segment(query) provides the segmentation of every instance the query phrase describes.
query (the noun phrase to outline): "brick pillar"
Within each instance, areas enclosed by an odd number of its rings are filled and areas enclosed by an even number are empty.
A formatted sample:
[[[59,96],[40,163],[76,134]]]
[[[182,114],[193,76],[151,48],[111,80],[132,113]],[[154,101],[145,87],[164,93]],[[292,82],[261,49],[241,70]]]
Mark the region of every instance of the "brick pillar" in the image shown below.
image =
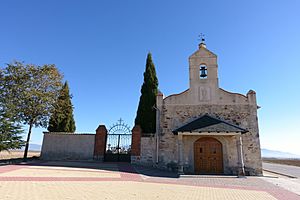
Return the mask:
[[[99,125],[99,126],[96,130],[95,140],[94,149],[94,159],[97,160],[103,161],[104,159],[104,155],[106,147],[106,144],[107,130],[105,126],[106,125]]]
[[[132,130],[132,136],[131,153],[131,163],[138,163],[140,160],[141,144],[141,133],[142,131],[139,125],[136,125]]]

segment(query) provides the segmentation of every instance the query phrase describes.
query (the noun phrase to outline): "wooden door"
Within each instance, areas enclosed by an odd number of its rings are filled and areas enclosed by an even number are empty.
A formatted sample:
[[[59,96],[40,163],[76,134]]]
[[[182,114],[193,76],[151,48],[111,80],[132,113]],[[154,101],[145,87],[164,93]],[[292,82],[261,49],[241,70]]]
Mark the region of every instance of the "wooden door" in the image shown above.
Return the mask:
[[[194,144],[194,165],[195,173],[198,174],[219,174],[223,173],[223,161],[222,144],[217,140],[213,138],[209,137],[205,137],[197,140]]]

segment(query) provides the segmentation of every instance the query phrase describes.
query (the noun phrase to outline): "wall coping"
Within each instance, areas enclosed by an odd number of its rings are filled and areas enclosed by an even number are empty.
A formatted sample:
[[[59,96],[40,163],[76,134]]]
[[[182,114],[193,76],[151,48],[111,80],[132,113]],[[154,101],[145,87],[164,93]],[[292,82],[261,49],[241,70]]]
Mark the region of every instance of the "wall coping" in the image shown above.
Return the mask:
[[[62,132],[43,132],[43,134],[48,134],[63,135],[96,135],[93,133],[76,133]]]

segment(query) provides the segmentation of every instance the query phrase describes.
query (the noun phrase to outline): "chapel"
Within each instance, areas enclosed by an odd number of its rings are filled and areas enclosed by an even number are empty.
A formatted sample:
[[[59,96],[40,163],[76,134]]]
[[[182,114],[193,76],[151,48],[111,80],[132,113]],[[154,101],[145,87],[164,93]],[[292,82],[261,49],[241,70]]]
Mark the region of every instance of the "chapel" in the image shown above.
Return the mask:
[[[245,95],[227,91],[219,87],[217,55],[208,49],[203,38],[197,50],[189,57],[189,88],[181,93],[164,97],[163,93],[159,92],[157,96],[156,113],[157,119],[156,126],[156,134],[152,137],[141,137],[140,152],[140,156],[132,156],[131,161],[133,163],[155,166],[159,168],[166,168],[178,171],[181,174],[224,174],[247,175],[262,175],[262,165],[257,113],[258,108],[255,91],[251,90]]]

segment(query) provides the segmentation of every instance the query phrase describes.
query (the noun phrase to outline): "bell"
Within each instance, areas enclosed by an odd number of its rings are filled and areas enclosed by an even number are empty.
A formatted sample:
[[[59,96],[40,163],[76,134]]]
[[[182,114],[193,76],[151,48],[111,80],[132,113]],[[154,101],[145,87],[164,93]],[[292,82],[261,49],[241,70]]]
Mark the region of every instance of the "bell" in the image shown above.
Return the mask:
[[[207,70],[205,66],[201,66],[200,69],[200,77],[203,78],[207,77],[207,73],[206,72]]]

